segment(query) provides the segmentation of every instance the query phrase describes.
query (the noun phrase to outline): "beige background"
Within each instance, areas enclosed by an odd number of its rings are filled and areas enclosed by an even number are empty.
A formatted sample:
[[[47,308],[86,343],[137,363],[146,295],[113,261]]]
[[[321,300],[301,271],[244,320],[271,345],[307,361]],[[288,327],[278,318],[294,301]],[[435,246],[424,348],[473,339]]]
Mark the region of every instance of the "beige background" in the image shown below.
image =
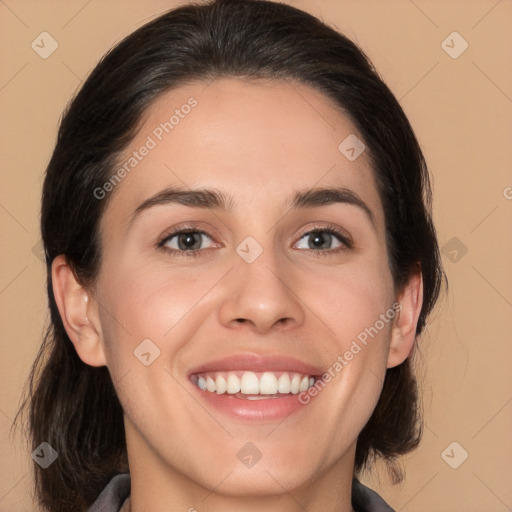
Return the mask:
[[[400,512],[501,512],[512,510],[512,388],[511,384],[512,354],[512,239],[510,231],[512,216],[512,30],[512,3],[508,0],[448,1],[418,0],[365,1],[343,0],[296,0],[292,3],[336,26],[366,51],[405,109],[421,143],[433,177],[435,219],[443,252],[443,259],[450,284],[421,343],[424,404],[426,423],[422,447],[404,459],[407,476],[403,485],[393,487],[383,474],[366,479]],[[62,109],[103,53],[113,44],[146,21],[178,3],[170,0],[134,1],[32,1],[0,0],[0,55],[1,161],[0,220],[2,243],[0,274],[1,341],[0,378],[0,511],[18,512],[36,510],[31,501],[31,458],[19,434],[8,435],[26,377],[40,341],[46,312],[43,263],[38,258],[38,213],[43,172],[51,154]],[[30,46],[42,31],[48,31],[60,46],[48,59],[42,59]],[[444,51],[440,43],[455,30],[470,44],[467,50],[455,60]],[[454,440],[459,444],[445,459],[459,463],[464,449],[470,456],[456,469],[452,469],[441,455]]]

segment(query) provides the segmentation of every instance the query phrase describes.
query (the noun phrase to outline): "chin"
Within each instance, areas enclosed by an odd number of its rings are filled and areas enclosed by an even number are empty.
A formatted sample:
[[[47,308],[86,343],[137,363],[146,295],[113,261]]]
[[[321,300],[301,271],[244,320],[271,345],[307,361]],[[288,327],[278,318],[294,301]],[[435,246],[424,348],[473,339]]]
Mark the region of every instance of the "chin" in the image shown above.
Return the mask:
[[[219,485],[218,477],[219,473],[217,473],[217,480],[215,483],[211,482],[213,486],[208,488],[216,488],[216,492],[222,495],[251,498],[266,496],[274,496],[283,493],[283,489],[290,491],[304,485],[312,476],[298,471],[296,460],[294,464],[287,464],[286,467],[282,464],[264,464],[261,460],[257,465],[251,468],[234,468],[232,473]],[[224,469],[222,475],[230,473]]]

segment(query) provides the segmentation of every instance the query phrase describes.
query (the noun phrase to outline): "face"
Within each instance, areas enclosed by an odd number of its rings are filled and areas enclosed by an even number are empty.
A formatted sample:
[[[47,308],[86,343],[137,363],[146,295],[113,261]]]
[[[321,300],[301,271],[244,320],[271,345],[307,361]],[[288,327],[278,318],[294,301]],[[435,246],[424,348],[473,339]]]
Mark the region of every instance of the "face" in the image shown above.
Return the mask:
[[[212,490],[222,482],[222,491],[233,494],[274,493],[278,484],[286,489],[299,488],[323,475],[352,469],[356,438],[376,406],[389,358],[396,299],[386,248],[384,215],[367,153],[350,160],[338,146],[350,135],[362,140],[353,124],[324,95],[302,84],[221,79],[208,83],[190,84],[161,95],[145,114],[142,127],[117,165],[119,183],[103,187],[111,196],[101,222],[102,261],[93,296],[98,306],[101,345],[124,411],[129,457],[142,467],[176,475]]]

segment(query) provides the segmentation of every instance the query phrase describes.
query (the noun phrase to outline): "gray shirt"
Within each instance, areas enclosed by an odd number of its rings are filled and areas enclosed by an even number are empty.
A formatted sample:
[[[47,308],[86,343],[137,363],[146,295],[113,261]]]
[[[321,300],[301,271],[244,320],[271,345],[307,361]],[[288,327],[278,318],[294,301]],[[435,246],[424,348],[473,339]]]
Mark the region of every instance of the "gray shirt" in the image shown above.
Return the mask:
[[[130,495],[131,482],[129,474],[125,473],[116,475],[103,490],[91,507],[88,512],[119,512],[124,503]],[[395,512],[378,494],[354,478],[352,488],[352,506],[356,512]]]

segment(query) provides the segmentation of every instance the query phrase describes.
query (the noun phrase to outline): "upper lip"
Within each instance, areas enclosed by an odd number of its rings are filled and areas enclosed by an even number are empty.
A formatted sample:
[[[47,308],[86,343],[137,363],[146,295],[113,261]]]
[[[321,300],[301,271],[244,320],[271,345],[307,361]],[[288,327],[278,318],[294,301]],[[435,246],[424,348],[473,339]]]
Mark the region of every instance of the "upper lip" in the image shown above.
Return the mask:
[[[324,372],[318,367],[292,357],[283,355],[263,355],[252,353],[239,353],[207,362],[191,369],[188,375],[217,371],[242,370],[259,372],[270,371],[287,371],[299,373],[312,376],[317,376]]]

